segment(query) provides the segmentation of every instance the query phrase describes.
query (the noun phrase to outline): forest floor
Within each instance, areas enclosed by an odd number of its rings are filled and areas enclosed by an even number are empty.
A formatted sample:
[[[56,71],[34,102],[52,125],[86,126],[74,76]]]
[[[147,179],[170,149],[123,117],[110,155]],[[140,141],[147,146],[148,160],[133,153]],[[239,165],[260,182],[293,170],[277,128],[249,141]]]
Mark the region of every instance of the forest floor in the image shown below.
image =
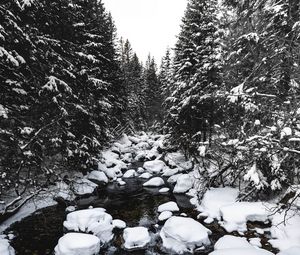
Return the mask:
[[[137,254],[180,254],[191,253],[217,255],[239,255],[243,254],[260,255],[276,254],[285,255],[300,255],[300,214],[293,208],[278,210],[277,201],[263,202],[238,202],[239,190],[233,187],[212,188],[206,191],[200,202],[197,196],[198,192],[201,187],[201,174],[198,168],[179,151],[169,152],[164,146],[165,136],[142,133],[140,135],[130,136],[125,135],[108,149],[101,153],[98,169],[92,170],[85,176],[77,173],[70,177],[68,184],[62,181],[53,186],[50,190],[32,203],[28,203],[15,215],[0,226],[2,233],[16,222],[20,221],[37,210],[54,204],[52,198],[61,199],[71,206],[65,208],[67,214],[62,226],[67,234],[60,238],[55,248],[55,255],[82,254],[91,255],[99,253],[100,248],[107,254],[127,254],[133,251]],[[13,255],[14,251],[9,242],[16,243],[13,226],[0,240],[0,254]],[[109,196],[98,207],[93,194],[102,193],[105,186],[115,200],[108,200]],[[135,206],[140,206],[139,212],[134,221],[121,211],[137,211]],[[119,253],[103,247],[112,247],[112,241],[122,247],[123,253]],[[84,208],[74,202],[77,196],[86,199]],[[141,218],[152,215],[151,223],[143,224]],[[187,210],[180,200],[186,201],[191,204],[192,210]],[[112,210],[113,204],[122,203],[122,198],[125,203]],[[139,203],[131,208],[129,200]],[[134,200],[141,194],[140,200]],[[99,205],[100,194],[97,199]],[[153,198],[156,202],[149,202]],[[115,219],[116,215],[122,219]],[[148,208],[154,207],[153,211]],[[120,197],[123,192],[125,196]]]

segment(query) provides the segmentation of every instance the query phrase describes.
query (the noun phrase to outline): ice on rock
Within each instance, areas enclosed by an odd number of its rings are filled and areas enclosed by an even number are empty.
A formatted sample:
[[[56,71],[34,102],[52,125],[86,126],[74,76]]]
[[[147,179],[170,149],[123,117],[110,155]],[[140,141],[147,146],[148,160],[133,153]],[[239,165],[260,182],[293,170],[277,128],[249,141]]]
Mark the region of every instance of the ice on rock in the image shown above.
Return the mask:
[[[107,214],[103,208],[95,208],[91,209],[81,210],[69,213],[67,217],[66,221],[64,221],[63,226],[70,231],[79,231],[88,233],[91,232],[99,238],[102,243],[106,243],[110,241],[113,237],[112,231],[114,226],[113,225],[113,220],[111,215]]]
[[[160,177],[155,177],[151,179],[142,185],[145,187],[159,187],[165,185],[164,180]]]
[[[98,185],[85,178],[81,179],[77,179],[73,184],[73,190],[76,195],[81,195],[92,194]]]
[[[87,178],[92,181],[100,182],[104,183],[108,183],[108,179],[105,173],[101,171],[92,171],[88,176]]]
[[[67,234],[60,238],[56,247],[55,248],[55,255],[92,255],[98,254],[100,250],[100,239],[94,235],[78,233],[67,233]]]
[[[221,215],[223,219],[223,223],[222,221],[221,224],[227,232],[240,231],[242,232],[247,230],[246,221],[257,221],[264,222],[268,220],[271,212],[268,208],[273,207],[269,204],[258,202],[238,202],[230,205],[224,206],[220,208]]]
[[[238,196],[238,189],[228,188],[211,188],[211,189],[207,191],[204,195],[200,205],[197,209],[201,212],[202,212],[201,216],[206,216],[210,218],[215,218],[219,220],[220,220],[221,216],[220,212],[220,208],[223,206],[229,205],[235,203],[236,200]]]
[[[124,229],[123,237],[125,241],[124,246],[127,249],[136,249],[145,247],[150,241],[151,239],[147,228],[143,227],[131,227],[133,228],[128,228]]]
[[[163,211],[163,213],[162,211],[158,217],[159,222],[160,221],[164,221],[170,218],[171,216],[172,218],[173,213],[170,211]]]
[[[200,223],[191,218],[175,216],[173,216],[167,220],[164,225],[160,233],[163,242],[163,246],[167,249],[172,251],[178,254],[182,254],[186,252],[192,252],[197,247],[205,246],[210,244],[209,235],[212,232],[206,228]]]
[[[3,255],[15,255],[15,251],[10,245],[8,240],[6,239],[4,239],[0,238],[0,254]]]
[[[159,193],[165,193],[169,192],[170,189],[166,187],[165,188],[161,188],[159,191]]]
[[[277,248],[282,251],[284,251],[295,246],[300,246],[300,215],[298,210],[298,213],[293,210],[287,210],[289,211],[284,210],[275,214],[272,219],[272,226],[270,230],[273,239],[269,241],[273,247]]]
[[[177,212],[179,211],[179,207],[178,206],[175,202],[171,201],[169,202],[167,202],[163,204],[158,207],[158,212],[162,212],[166,211]]]
[[[143,168],[147,171],[153,174],[157,174],[161,172],[164,168],[165,167],[165,163],[163,161],[159,160],[154,160],[152,161],[148,161],[144,163]]]
[[[136,176],[137,176],[137,174],[135,170],[131,169],[132,170],[128,170],[124,173],[123,178],[132,178]]]
[[[144,173],[140,175],[139,178],[148,179],[152,177],[153,175],[149,173]]]
[[[279,253],[276,255],[299,255],[300,253],[300,245],[298,246],[294,246]]]
[[[253,247],[245,238],[228,235],[225,235],[225,236],[219,239],[216,243],[214,247],[216,250],[208,255],[274,255],[274,254],[268,251],[261,249]]]
[[[182,175],[178,177],[177,182],[174,188],[173,193],[185,193],[193,187],[193,178],[188,174],[182,174]]]
[[[126,223],[123,221],[118,219],[114,219],[112,223],[115,228],[122,229],[126,228]]]

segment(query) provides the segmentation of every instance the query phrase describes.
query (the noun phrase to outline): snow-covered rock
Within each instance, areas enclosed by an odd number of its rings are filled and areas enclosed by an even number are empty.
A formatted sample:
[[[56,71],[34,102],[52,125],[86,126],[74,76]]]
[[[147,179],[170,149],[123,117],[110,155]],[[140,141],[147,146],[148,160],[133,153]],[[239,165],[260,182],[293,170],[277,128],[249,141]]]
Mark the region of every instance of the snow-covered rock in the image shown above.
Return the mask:
[[[100,250],[100,239],[94,235],[78,233],[68,233],[59,239],[57,246],[55,248],[55,255],[92,255],[98,254]]]
[[[168,250],[172,250],[178,254],[182,254],[185,252],[192,252],[196,247],[200,247],[204,245],[209,245],[210,241],[208,236],[212,232],[206,228],[200,223],[191,218],[183,217],[173,216],[166,221],[160,233],[163,242],[163,246]]]
[[[299,255],[300,253],[300,245],[298,246],[294,246],[279,253],[276,255]]]
[[[138,167],[137,172],[137,173],[141,174],[145,172],[145,169],[141,167]]]
[[[284,251],[295,246],[300,246],[300,214],[292,210],[285,211],[285,210],[275,214],[272,219],[272,226],[270,230],[273,239],[269,241],[273,247],[277,248],[282,251]]]
[[[122,177],[123,174],[122,173],[120,165],[116,165],[116,166],[110,168],[106,168],[104,172],[107,176],[108,178],[113,179],[120,177]]]
[[[174,188],[173,193],[184,193],[191,189],[193,186],[193,178],[188,174],[184,174],[180,176],[179,176],[177,180],[177,182]]]
[[[110,241],[113,237],[112,231],[114,227],[113,225],[112,216],[106,213],[104,208],[95,208],[91,209],[81,210],[69,213],[67,217],[66,221],[64,221],[63,226],[70,231],[79,231],[88,233],[92,233],[98,237],[102,243],[106,243]]]
[[[197,209],[201,212],[200,216],[205,216],[211,218],[215,218],[219,220],[220,220],[221,216],[220,209],[223,206],[229,205],[235,203],[236,199],[238,195],[238,191],[237,189],[229,188],[211,188],[211,189],[207,191],[204,195],[200,205]]]
[[[274,255],[274,254],[268,251],[252,246],[246,239],[246,238],[231,236],[232,235],[225,235],[217,241],[214,247],[215,251],[209,254],[210,255]]]
[[[108,183],[108,179],[105,173],[101,171],[93,171],[90,173],[89,174],[87,178],[92,181],[107,183]]]
[[[178,168],[171,169],[171,168],[166,167],[163,169],[163,173],[162,176],[164,176],[168,177],[172,176],[176,174],[181,170]]]
[[[6,239],[4,239],[0,238],[0,254],[3,255],[15,255],[15,251],[10,245],[8,240]]]
[[[159,193],[165,193],[169,192],[170,189],[166,187],[165,188],[161,188],[159,191]]]
[[[153,175],[149,173],[144,173],[140,175],[139,178],[148,179],[152,177]]]
[[[95,189],[96,189],[98,185],[91,181],[85,178],[81,179],[78,179],[74,181],[73,186],[73,192],[77,195],[84,195],[93,193]]]
[[[177,181],[179,177],[183,175],[182,173],[178,173],[180,174],[176,174],[172,176],[167,179],[167,182],[171,184],[175,184]]]
[[[179,211],[179,207],[178,206],[175,202],[171,201],[169,202],[167,202],[163,204],[158,207],[158,212],[169,211],[173,212],[177,212]]]
[[[136,176],[137,176],[137,174],[135,170],[133,169],[129,170],[128,170],[124,173],[123,178],[132,178]]]
[[[221,215],[223,219],[223,222],[221,222],[221,226],[224,227],[227,232],[240,231],[247,231],[246,221],[257,221],[264,222],[269,219],[270,210],[267,208],[271,208],[273,206],[260,202],[238,202],[230,205],[227,205],[220,208]]]
[[[124,246],[127,249],[136,249],[145,247],[150,241],[151,239],[147,228],[143,227],[131,227],[133,228],[128,228],[124,229],[123,237],[125,241]]]
[[[142,185],[145,187],[159,187],[165,185],[164,180],[160,177],[155,177],[151,179]]]
[[[151,160],[153,161],[148,161],[144,163],[143,168],[147,171],[153,174],[157,174],[161,172],[164,168],[165,167],[165,163],[161,160]]]
[[[171,216],[172,218],[173,213],[170,211],[163,211],[163,213],[162,211],[158,217],[159,222],[160,221],[164,221],[170,218]]]
[[[118,219],[114,219],[116,220],[113,220],[112,225],[113,223],[114,228],[122,229],[126,228],[126,223],[123,221]]]
[[[172,153],[168,153],[165,157],[165,159],[167,163],[167,165],[174,168],[177,167],[181,168],[185,170],[191,170],[193,165],[191,161],[186,160],[186,159],[183,153],[179,152],[174,152]]]
[[[118,185],[122,186],[126,185],[126,182],[121,179],[122,178],[118,178],[117,181]]]
[[[126,163],[131,163],[133,160],[132,153],[125,153],[122,157],[122,161]]]

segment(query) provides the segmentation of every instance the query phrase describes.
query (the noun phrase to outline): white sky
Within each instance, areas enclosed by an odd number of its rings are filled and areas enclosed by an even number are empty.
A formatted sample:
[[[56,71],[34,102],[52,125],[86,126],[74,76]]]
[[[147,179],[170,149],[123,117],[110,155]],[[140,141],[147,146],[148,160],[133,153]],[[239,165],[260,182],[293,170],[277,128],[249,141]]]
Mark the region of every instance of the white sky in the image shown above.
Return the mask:
[[[164,56],[167,47],[173,47],[176,41],[176,35],[178,35],[180,29],[181,19],[186,8],[187,0],[102,0],[107,10],[111,12],[117,28],[118,35],[129,40],[132,46],[133,50],[137,53],[139,57],[144,63],[149,53],[155,57],[157,64],[160,64],[162,56]]]

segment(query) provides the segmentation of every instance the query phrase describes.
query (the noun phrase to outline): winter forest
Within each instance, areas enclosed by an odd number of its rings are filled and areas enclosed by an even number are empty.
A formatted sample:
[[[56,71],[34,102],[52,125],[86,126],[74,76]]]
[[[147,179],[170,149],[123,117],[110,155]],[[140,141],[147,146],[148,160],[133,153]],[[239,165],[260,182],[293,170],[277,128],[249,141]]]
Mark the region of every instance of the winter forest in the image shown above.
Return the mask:
[[[0,255],[31,255],[168,254],[253,255],[300,255],[300,1],[294,0],[188,0],[175,46],[165,49],[165,55],[159,64],[151,54],[142,62],[128,39],[120,37],[112,15],[101,0],[1,0],[0,7]]]

